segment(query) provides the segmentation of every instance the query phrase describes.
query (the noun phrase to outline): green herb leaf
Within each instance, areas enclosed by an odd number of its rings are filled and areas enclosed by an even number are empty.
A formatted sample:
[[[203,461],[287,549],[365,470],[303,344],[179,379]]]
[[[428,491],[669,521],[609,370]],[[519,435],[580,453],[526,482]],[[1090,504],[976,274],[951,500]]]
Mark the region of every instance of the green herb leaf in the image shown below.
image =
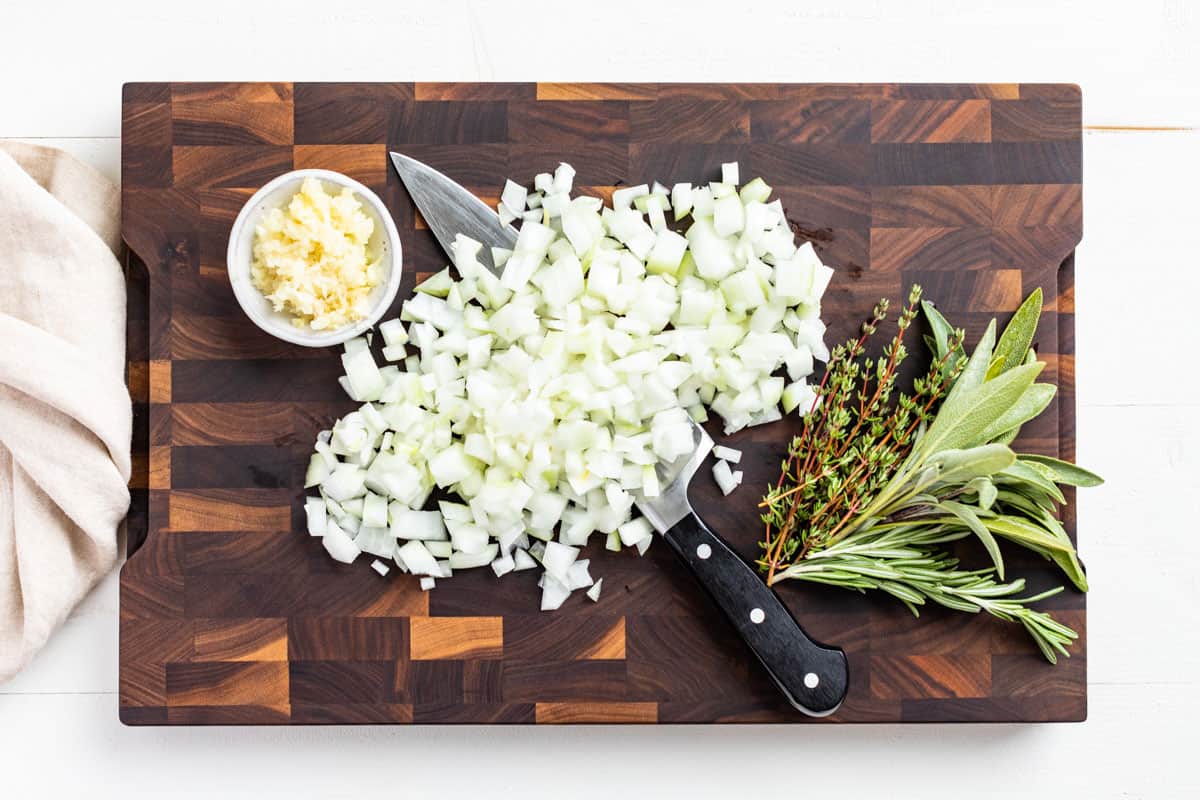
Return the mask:
[[[992,380],[972,386],[965,380],[971,367],[969,362],[967,368],[917,448],[923,455],[928,456],[945,449],[970,447],[986,441],[982,435],[1015,404],[1040,373],[1044,365],[1039,363],[1017,367]],[[955,398],[961,387],[967,387]],[[951,406],[952,399],[958,402]]]
[[[1060,504],[1065,503],[1065,498],[1055,482],[1042,471],[1044,467],[1035,463],[1018,460],[1000,472],[1002,482],[1005,478],[1014,479],[1017,483],[1024,482],[1030,484],[1040,489]]]
[[[1021,454],[1018,458],[1024,462],[1038,464],[1050,470],[1053,475],[1053,479],[1056,483],[1078,487],[1094,487],[1102,485],[1104,481],[1101,477],[1077,465],[1052,457],[1028,454]]]
[[[993,437],[992,442],[998,444],[1011,445],[1018,435],[1021,428],[1013,428],[995,437]]]
[[[988,528],[970,507],[953,501],[947,500],[939,504],[938,508],[948,512],[962,521],[979,539],[992,560],[999,578],[1004,580],[1004,566],[998,543]]]
[[[1011,433],[1015,436],[1022,425],[1042,413],[1057,393],[1057,387],[1052,384],[1033,383],[1021,396],[1016,403],[982,433],[982,438],[989,442],[997,437]]]
[[[940,312],[931,303],[924,301],[921,304],[921,309],[929,323],[931,329],[934,346],[930,347],[935,359],[939,361],[945,358],[948,353],[949,342],[954,330]]]
[[[941,451],[930,459],[930,463],[940,467],[937,477],[938,483],[960,483],[991,475],[1007,468],[1015,462],[1016,456],[1011,449],[1004,445],[994,444],[988,444],[966,449],[953,449]]]
[[[1089,587],[1086,575],[1073,547],[1068,551],[1054,551],[1049,557],[1057,564],[1079,590],[1086,592]]]
[[[990,510],[994,504],[998,495],[998,491],[995,485],[989,478],[980,476],[970,480],[967,484],[967,488],[977,494],[978,498],[978,504],[981,509]]]
[[[1042,513],[1044,513],[1044,509],[1036,503],[1023,495],[1013,491],[1002,489],[997,492],[997,501],[1005,506],[1010,506],[1015,509],[1022,511],[1032,518],[1039,518]]]
[[[1031,293],[1017,310],[1002,334],[996,346],[994,354],[998,361],[998,365],[989,371],[989,378],[995,377],[1023,363],[1030,349],[1043,306],[1043,294],[1040,287]]]
[[[1023,518],[1007,515],[984,519],[983,522],[992,533],[1012,540],[1024,546],[1042,549],[1048,553],[1056,551],[1063,552],[1072,550],[1070,543],[1061,541],[1054,533]]]
[[[989,324],[979,342],[943,403],[941,411],[957,411],[963,395],[981,385],[985,380],[988,366],[990,362],[995,341],[996,329],[994,318]]]

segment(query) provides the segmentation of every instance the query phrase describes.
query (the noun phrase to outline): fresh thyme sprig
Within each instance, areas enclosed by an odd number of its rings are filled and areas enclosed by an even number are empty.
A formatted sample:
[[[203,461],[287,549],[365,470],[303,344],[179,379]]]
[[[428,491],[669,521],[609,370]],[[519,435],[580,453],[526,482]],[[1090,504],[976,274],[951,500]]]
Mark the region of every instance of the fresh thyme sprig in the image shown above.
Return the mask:
[[[915,613],[927,599],[950,608],[1021,622],[1048,661],[1065,654],[1076,633],[1030,605],[1062,589],[1023,598],[1024,580],[1004,581],[1004,565],[997,536],[1053,559],[1082,591],[1087,582],[1072,543],[1054,513],[1063,496],[1057,485],[1096,486],[1101,479],[1079,467],[1046,457],[1015,454],[1008,446],[1024,423],[1040,414],[1053,398],[1055,386],[1034,382],[1042,367],[1030,347],[1041,309],[1040,289],[1024,302],[997,342],[994,320],[969,359],[963,349],[963,332],[952,328],[934,307],[920,302],[921,290],[915,285],[897,321],[897,332],[878,358],[864,357],[867,342],[887,316],[887,301],[880,302],[857,338],[834,350],[801,434],[792,441],[777,484],[769,489],[762,503],[765,533],[759,565],[771,583],[794,578],[860,590],[879,589],[896,596]],[[930,366],[908,392],[896,392],[897,372],[907,356],[903,339],[921,307],[933,332],[926,340],[932,355]],[[940,548],[944,543],[975,536],[993,560],[993,569],[964,571]]]
[[[949,357],[934,362],[925,376],[915,381],[912,394],[902,393],[893,401],[897,370],[908,355],[902,338],[916,316],[922,290],[915,285],[897,323],[897,332],[879,359],[863,358],[866,344],[887,316],[888,300],[881,300],[868,321],[863,324],[861,337],[835,348],[801,436],[793,440],[778,485],[769,491],[763,503],[767,534],[761,566],[767,569],[769,582],[780,567],[828,545],[844,529],[850,518],[881,490],[893,469],[909,454],[915,434],[932,419],[932,411],[957,373],[957,364],[946,365]],[[951,334],[948,346],[961,341],[961,334]]]

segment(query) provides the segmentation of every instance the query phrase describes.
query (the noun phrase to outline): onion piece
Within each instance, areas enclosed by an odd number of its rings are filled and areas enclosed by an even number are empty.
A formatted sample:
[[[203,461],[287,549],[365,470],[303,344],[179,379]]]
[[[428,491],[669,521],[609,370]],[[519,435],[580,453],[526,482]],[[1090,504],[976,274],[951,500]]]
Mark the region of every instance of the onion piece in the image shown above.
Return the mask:
[[[559,609],[571,593],[571,588],[549,573],[543,573],[542,580],[542,596],[540,610],[545,611],[551,611]]]
[[[304,488],[311,488],[318,485],[328,477],[332,470],[332,466],[328,461],[321,453],[317,452],[311,456],[305,477]]]
[[[567,577],[567,586],[572,591],[590,586],[594,583],[589,573],[589,559],[581,559],[574,562],[568,570]]]
[[[490,564],[496,559],[499,549],[497,544],[491,543],[476,553],[452,552],[449,558],[449,566],[454,569],[465,569],[485,566]]]
[[[553,541],[549,541],[545,544],[541,561],[548,574],[552,576],[564,584],[568,582],[568,571],[579,555],[579,549]]]
[[[388,501],[386,497],[368,491],[363,501],[362,523],[368,526],[380,528],[387,528],[389,524]]]
[[[366,471],[356,465],[344,463],[335,468],[332,472],[321,484],[322,493],[338,502],[343,502],[364,495],[366,491],[365,483]]]
[[[621,543],[625,546],[635,546],[642,541],[652,535],[652,528],[648,520],[643,517],[640,517],[622,525],[618,529],[618,533]]]
[[[306,522],[309,535],[319,537],[325,535],[328,515],[325,500],[319,497],[308,497],[305,501]]]
[[[729,463],[723,460],[717,460],[712,471],[715,480],[722,493],[727,496],[735,489],[738,484],[732,473]]]
[[[392,534],[397,538],[407,540],[447,540],[447,531],[444,523],[442,513],[434,511],[415,511],[407,508],[400,503],[395,501],[391,504],[389,512]]]
[[[743,453],[739,450],[720,445],[715,445],[712,449],[712,453],[715,458],[732,463],[739,463]]]
[[[451,554],[453,549],[451,543],[447,540],[421,540],[431,555],[438,559],[448,559]]]
[[[387,528],[383,528],[361,525],[354,539],[355,544],[363,551],[377,556],[390,558],[394,553],[396,541]]]
[[[491,567],[497,578],[501,577],[514,569],[515,565],[514,560],[510,555],[502,555],[491,562]]]
[[[513,554],[514,566],[514,571],[521,571],[537,567],[537,562],[533,558],[525,549],[516,549]]]
[[[525,187],[507,179],[501,195],[501,205],[506,208],[513,216],[521,214],[525,211],[528,192]]]
[[[396,550],[395,557],[398,562],[402,562],[411,573],[438,576],[441,571],[434,557],[426,548],[421,541],[414,540],[406,543]]]
[[[343,563],[352,563],[361,552],[359,548],[351,538],[335,522],[328,522],[325,529],[325,533],[322,537],[322,544],[332,559]]]
[[[648,536],[637,543],[634,547],[638,550],[639,557],[644,556],[654,541],[654,536]]]

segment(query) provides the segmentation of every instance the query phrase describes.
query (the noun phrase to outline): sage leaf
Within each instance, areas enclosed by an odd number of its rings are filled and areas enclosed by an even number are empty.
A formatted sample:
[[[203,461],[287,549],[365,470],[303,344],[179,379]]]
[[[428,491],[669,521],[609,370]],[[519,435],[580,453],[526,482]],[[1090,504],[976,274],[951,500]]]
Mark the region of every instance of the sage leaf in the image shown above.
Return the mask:
[[[969,506],[948,500],[939,504],[939,508],[953,515],[963,522],[979,539],[992,560],[999,578],[1004,580],[1004,566],[998,543],[986,525]]]
[[[1011,445],[1019,433],[1020,429],[1018,428],[1014,428],[992,438],[992,443]]]
[[[1082,565],[1078,559],[1077,554],[1073,547],[1068,551],[1055,551],[1050,554],[1051,559],[1057,564],[1077,588],[1084,592],[1088,591],[1088,582]]]
[[[995,485],[988,477],[981,476],[970,480],[967,484],[968,489],[975,492],[978,498],[978,505],[981,509],[990,510],[995,503],[998,495],[998,491]]]
[[[943,315],[929,302],[923,301],[920,306],[930,326],[934,345],[929,348],[933,352],[935,360],[939,361],[945,358],[948,353],[949,339],[953,333],[953,329]]]
[[[989,444],[967,449],[943,450],[930,459],[930,463],[941,467],[938,477],[939,483],[951,483],[966,482],[978,477],[991,475],[1007,468],[1016,461],[1016,456],[1011,449],[1004,445]]]
[[[1024,546],[1043,551],[1047,554],[1057,552],[1073,551],[1069,542],[1064,543],[1053,533],[1023,518],[1011,516],[1000,516],[980,521],[993,533],[1006,538]]]
[[[957,402],[952,406],[949,397],[917,447],[926,456],[947,449],[970,447],[984,442],[983,433],[1010,408],[1015,404],[1045,366],[1037,363],[1015,368],[992,380],[967,388],[956,398]],[[952,397],[964,384],[962,377],[968,376],[965,372],[951,393]]]
[[[1018,460],[999,473],[1001,482],[1007,477],[1023,490],[1027,490],[1028,487],[1022,484],[1031,484],[1052,498],[1059,504],[1065,503],[1065,498],[1055,482],[1048,478],[1033,464]]]
[[[1043,412],[1057,393],[1057,388],[1054,384],[1040,383],[1033,383],[1021,396],[1015,404],[1011,407],[982,434],[982,438],[988,441],[1011,431],[1015,434],[1023,424],[1035,418]]]
[[[1101,477],[1075,464],[1052,457],[1027,454],[1022,454],[1018,457],[1022,462],[1036,463],[1050,470],[1054,475],[1053,479],[1056,483],[1078,487],[1095,487],[1105,483]]]
[[[1017,310],[997,342],[994,354],[999,363],[995,368],[995,372],[989,370],[988,378],[992,378],[1022,364],[1031,346],[1043,306],[1043,294],[1040,287],[1031,293]]]
[[[1034,501],[1014,491],[1003,490],[999,490],[997,494],[997,502],[1003,505],[1022,511],[1031,518],[1036,519],[1040,519],[1045,510]]]
[[[996,327],[994,318],[989,324],[971,356],[946,397],[939,415],[949,412],[953,414],[963,401],[963,396],[984,382],[995,342]]]

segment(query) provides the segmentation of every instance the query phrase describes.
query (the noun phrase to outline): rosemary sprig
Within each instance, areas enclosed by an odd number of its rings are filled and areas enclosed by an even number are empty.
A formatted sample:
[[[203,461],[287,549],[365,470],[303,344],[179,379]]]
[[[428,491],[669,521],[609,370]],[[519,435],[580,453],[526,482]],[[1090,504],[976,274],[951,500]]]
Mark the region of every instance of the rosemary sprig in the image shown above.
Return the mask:
[[[880,301],[859,337],[835,349],[801,434],[792,441],[777,484],[769,489],[762,503],[765,534],[759,563],[770,583],[794,578],[860,590],[878,589],[896,596],[915,613],[928,600],[950,608],[1020,622],[1049,661],[1066,654],[1075,632],[1029,605],[1062,590],[1023,597],[1024,579],[1005,582],[999,537],[1053,559],[1082,591],[1087,579],[1055,510],[1064,500],[1058,485],[1097,486],[1098,476],[1057,459],[1015,454],[1008,446],[1024,423],[1040,414],[1054,396],[1054,385],[1034,383],[1043,366],[1030,348],[1042,306],[1040,289],[1025,301],[997,342],[994,321],[968,359],[962,347],[963,337],[931,305],[921,303],[921,287],[914,286],[897,322],[897,332],[878,358],[865,357],[867,342],[887,316],[887,301]],[[903,340],[920,307],[930,324],[931,364],[906,393],[896,391],[898,369],[908,355]],[[940,548],[944,543],[975,536],[994,562],[991,569],[965,571]]]
[[[874,528],[850,536],[779,572],[775,580],[796,579],[859,590],[882,590],[896,597],[918,617],[920,608],[928,599],[947,608],[971,613],[986,612],[1001,619],[1021,622],[1048,661],[1056,663],[1058,653],[1069,657],[1068,647],[1077,637],[1075,631],[1053,619],[1049,614],[1029,608],[1030,604],[1062,592],[1061,585],[1036,595],[1019,597],[1025,586],[1024,578],[1005,583],[995,580],[993,569],[959,570],[955,560],[936,546],[963,537],[963,532],[901,527],[890,529]]]

